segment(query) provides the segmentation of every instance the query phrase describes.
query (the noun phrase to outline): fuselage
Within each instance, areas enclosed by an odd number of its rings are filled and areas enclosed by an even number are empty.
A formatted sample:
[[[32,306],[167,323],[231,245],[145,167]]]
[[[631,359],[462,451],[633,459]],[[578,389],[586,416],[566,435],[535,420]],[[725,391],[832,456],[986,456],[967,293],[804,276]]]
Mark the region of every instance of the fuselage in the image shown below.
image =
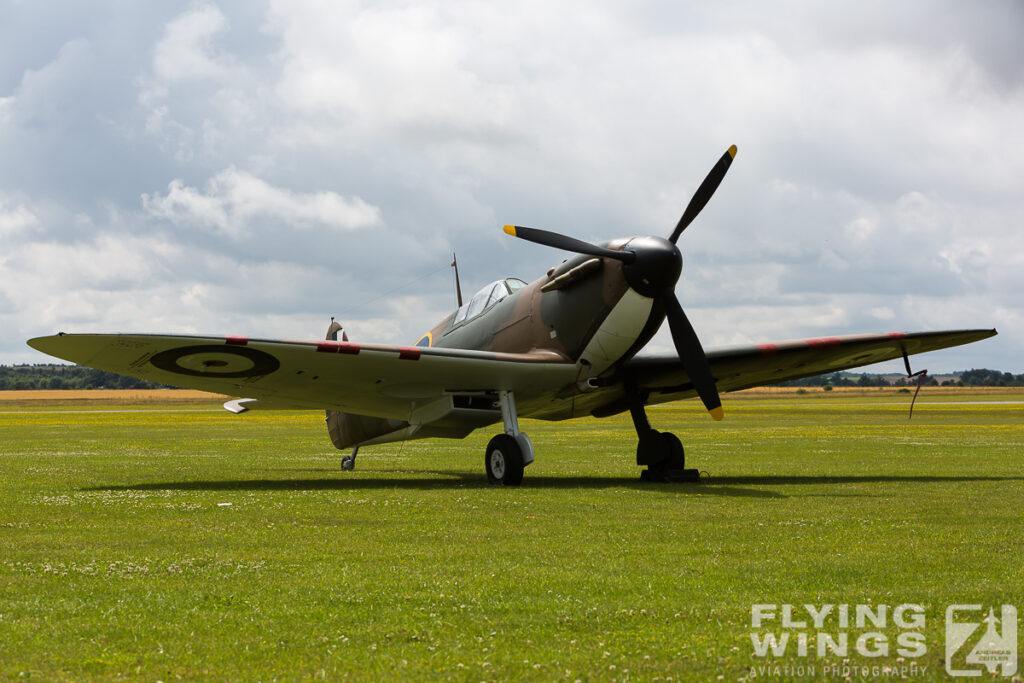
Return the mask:
[[[611,377],[617,368],[644,347],[665,320],[666,310],[658,295],[675,284],[682,264],[676,246],[661,238],[639,237],[616,240],[602,246],[612,250],[632,251],[637,255],[633,263],[587,255],[574,255],[529,284],[514,278],[495,281],[483,287],[463,305],[418,339],[417,347],[452,348],[515,354],[529,354],[577,365],[576,380],[554,396],[546,393],[516,396],[520,416],[558,420],[588,414],[602,379]],[[408,437],[409,423],[328,411],[328,424],[332,440],[338,448],[402,438],[418,438],[426,436],[465,436],[464,432],[445,433],[437,427],[423,427]]]
[[[529,284],[512,279],[490,283],[419,339],[416,345],[513,353],[550,353],[581,366],[581,381],[613,372],[615,367],[630,358],[650,340],[664,320],[665,312],[656,297],[657,287],[674,285],[678,269],[671,275],[671,282],[645,287],[641,277],[628,277],[628,266],[616,260],[576,254]],[[614,250],[627,249],[634,240],[648,240],[652,238],[632,238],[613,241],[604,246]]]

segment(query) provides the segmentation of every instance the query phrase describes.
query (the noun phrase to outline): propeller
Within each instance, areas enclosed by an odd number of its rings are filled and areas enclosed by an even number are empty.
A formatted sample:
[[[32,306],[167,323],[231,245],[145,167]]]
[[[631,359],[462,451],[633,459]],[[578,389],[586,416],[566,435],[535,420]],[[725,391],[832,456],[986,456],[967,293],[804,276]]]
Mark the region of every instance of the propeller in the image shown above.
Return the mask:
[[[737,151],[736,145],[732,145],[722,156],[708,174],[691,199],[670,237],[669,241],[675,244],[682,233],[692,222],[708,202],[718,187],[728,170]]]
[[[570,237],[549,231],[520,226],[505,225],[502,230],[511,235],[535,243],[577,253],[614,259],[626,263],[632,263],[635,259],[635,254],[629,252],[612,250]]]
[[[623,263],[623,272],[629,286],[642,295],[657,299],[664,308],[675,347],[681,362],[706,409],[715,420],[721,420],[724,416],[718,391],[705,353],[697,335],[674,293],[674,286],[681,272],[682,258],[676,243],[681,234],[696,218],[716,191],[734,159],[737,149],[734,144],[724,153],[699,186],[668,239],[657,237],[638,237],[631,240],[621,250],[613,250],[553,232],[520,226],[505,225],[504,231],[513,236],[535,243],[577,253],[612,259]]]
[[[667,290],[660,299],[665,307],[674,345],[688,375],[701,400],[713,419],[719,421],[723,419],[724,413],[711,369],[698,337],[672,290]]]

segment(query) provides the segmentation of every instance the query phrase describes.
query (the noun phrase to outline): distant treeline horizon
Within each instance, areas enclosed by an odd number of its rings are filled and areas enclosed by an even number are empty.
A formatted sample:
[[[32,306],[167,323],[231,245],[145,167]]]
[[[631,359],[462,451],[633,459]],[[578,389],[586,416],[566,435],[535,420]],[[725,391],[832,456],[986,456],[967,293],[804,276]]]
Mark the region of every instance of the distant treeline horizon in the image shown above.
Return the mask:
[[[41,365],[16,365],[12,366],[0,365],[0,390],[76,390],[99,389],[160,389],[173,387],[78,365],[43,364]]]
[[[800,387],[876,387],[899,386],[917,386],[920,377],[908,377],[895,373],[870,374],[845,371],[825,374],[781,383],[777,386]],[[972,369],[950,373],[939,373],[935,376],[927,374],[923,386],[953,386],[958,387],[971,386],[1005,387],[1024,386],[1024,374],[1015,374],[989,369]]]
[[[100,389],[160,389],[173,387],[78,365],[39,364],[35,365],[0,365],[0,390],[77,390]],[[869,374],[846,371],[826,374],[781,383],[777,386],[802,387],[866,387],[911,386],[917,384],[918,378],[905,378],[892,373]],[[973,369],[952,373],[940,373],[940,378],[928,375],[925,386],[1024,386],[1024,374],[1015,374],[989,369]]]

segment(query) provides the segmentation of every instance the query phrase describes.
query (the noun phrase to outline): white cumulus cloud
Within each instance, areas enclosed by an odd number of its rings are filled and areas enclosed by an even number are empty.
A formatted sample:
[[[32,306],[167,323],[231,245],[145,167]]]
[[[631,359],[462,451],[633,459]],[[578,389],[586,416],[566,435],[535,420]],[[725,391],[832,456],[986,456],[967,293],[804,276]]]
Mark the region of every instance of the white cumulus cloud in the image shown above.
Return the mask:
[[[43,12],[30,3],[14,3],[0,22],[0,159],[0,361],[40,361],[23,342],[73,314],[75,329],[214,330],[289,337],[316,334],[335,313],[361,338],[385,342],[412,341],[452,307],[451,252],[456,250],[466,291],[501,276],[538,277],[565,253],[509,238],[499,228],[506,223],[533,225],[594,241],[639,234],[667,235],[708,169],[731,143],[740,153],[712,201],[679,241],[686,261],[677,291],[706,345],[857,332],[998,326],[1000,337],[937,357],[946,370],[984,364],[1024,372],[1024,295],[1019,227],[1024,221],[1024,74],[1019,53],[1024,17],[1019,1],[844,0],[821,7],[803,2],[663,3],[425,0],[413,3],[306,0],[203,0],[150,4],[53,0]]]
[[[217,49],[214,39],[228,29],[228,21],[220,9],[213,5],[201,4],[186,12],[167,24],[163,36],[156,44],[153,50],[153,71],[157,79],[164,84],[185,80],[218,79],[230,75],[236,64],[232,57],[225,52]]]
[[[0,238],[8,238],[20,233],[28,227],[36,223],[37,219],[36,215],[24,205],[19,205],[11,207],[5,206],[4,200],[0,200]]]
[[[142,205],[151,216],[182,224],[192,224],[214,228],[232,237],[241,237],[251,234],[255,223],[273,220],[290,227],[324,227],[334,230],[345,230],[375,226],[381,223],[380,209],[367,203],[358,197],[345,198],[331,191],[299,193],[273,186],[257,177],[233,167],[224,170],[209,180],[204,190],[187,186],[180,180],[171,181],[167,194],[142,194]]]

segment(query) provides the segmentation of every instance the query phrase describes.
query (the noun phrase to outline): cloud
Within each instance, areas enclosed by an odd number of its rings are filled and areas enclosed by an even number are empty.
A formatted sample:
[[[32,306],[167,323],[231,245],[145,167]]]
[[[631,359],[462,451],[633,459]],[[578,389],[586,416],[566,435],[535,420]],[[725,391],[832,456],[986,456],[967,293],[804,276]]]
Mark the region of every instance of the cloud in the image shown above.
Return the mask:
[[[227,54],[216,50],[212,39],[228,29],[227,18],[215,5],[199,4],[167,24],[163,36],[156,44],[153,51],[153,71],[158,80],[164,83],[172,83],[185,80],[221,79],[231,74],[235,61]]]
[[[280,32],[282,42],[277,57],[283,63],[276,90],[283,104],[299,114],[328,117],[361,130],[388,130],[435,142],[453,138],[500,135],[514,102],[510,87],[485,79],[476,65],[478,43],[468,33],[473,25],[457,25],[443,8],[432,3],[355,8],[345,4],[297,3],[271,2],[269,29]]]
[[[22,232],[27,228],[37,223],[37,218],[33,212],[23,205],[19,205],[8,208],[2,199],[0,199],[0,239],[10,238]]]
[[[12,95],[0,101],[0,120],[10,125],[33,129],[71,128],[67,110],[81,101],[86,89],[85,83],[90,68],[94,63],[94,53],[88,40],[80,38],[64,42],[52,61],[39,69],[26,69]]]
[[[333,192],[298,193],[272,186],[261,179],[232,167],[220,172],[207,183],[205,192],[187,186],[179,179],[171,181],[166,195],[142,194],[142,205],[151,216],[181,224],[191,224],[213,228],[233,238],[242,238],[252,234],[254,224],[273,220],[290,227],[325,227],[332,230],[345,230],[377,226],[381,224],[380,208],[368,204],[359,197],[345,198]]]
[[[1024,220],[1019,181],[1024,172],[1024,86],[1018,45],[1024,19],[1019,3],[849,2],[822,8],[788,0],[767,9],[758,3],[520,3],[500,6],[466,2],[366,3],[207,1],[139,9],[103,0],[83,11],[73,3],[45,12],[19,4],[0,28],[0,151],[11,163],[0,165],[0,282],[31,282],[33,292],[0,286],[1,358],[24,358],[22,338],[49,330],[57,311],[75,310],[76,327],[167,330],[242,328],[256,336],[322,334],[323,320],[336,313],[365,340],[410,342],[451,307],[450,252],[456,250],[467,291],[505,274],[533,279],[566,254],[508,238],[499,229],[504,222],[534,225],[591,240],[669,232],[705,173],[731,142],[740,154],[716,196],[680,242],[686,260],[678,294],[708,345],[815,334],[1000,325],[1000,338],[965,350],[1007,370],[1022,371],[1024,329],[1017,228]],[[67,265],[45,279],[27,269],[57,262]]]

